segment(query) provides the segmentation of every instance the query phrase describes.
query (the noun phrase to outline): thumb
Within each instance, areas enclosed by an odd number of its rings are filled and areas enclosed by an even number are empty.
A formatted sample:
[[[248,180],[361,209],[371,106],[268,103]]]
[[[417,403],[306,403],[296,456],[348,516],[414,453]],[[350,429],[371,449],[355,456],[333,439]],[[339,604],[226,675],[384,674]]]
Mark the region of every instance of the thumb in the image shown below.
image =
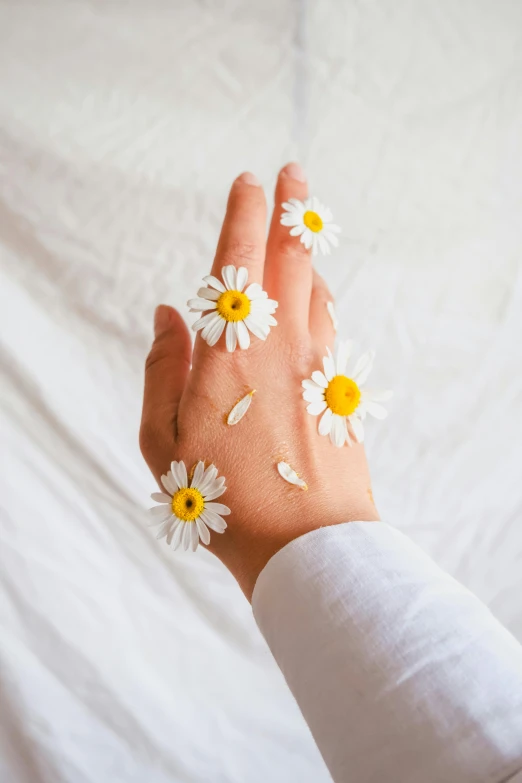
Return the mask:
[[[174,309],[166,305],[159,305],[155,311],[154,322],[154,341],[145,364],[145,380],[142,417],[140,431],[140,447],[143,455],[149,466],[163,468],[165,459],[172,459],[177,429],[176,422],[179,405],[190,367],[192,351],[192,345],[189,331],[180,314]]]

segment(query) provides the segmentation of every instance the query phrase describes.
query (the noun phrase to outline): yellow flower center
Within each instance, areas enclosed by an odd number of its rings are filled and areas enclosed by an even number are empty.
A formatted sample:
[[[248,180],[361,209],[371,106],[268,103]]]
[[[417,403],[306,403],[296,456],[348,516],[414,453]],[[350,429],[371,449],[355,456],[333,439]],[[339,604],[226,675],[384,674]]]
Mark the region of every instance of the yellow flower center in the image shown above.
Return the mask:
[[[249,298],[242,292],[235,290],[227,290],[221,295],[217,301],[217,311],[221,317],[227,321],[231,321],[235,322],[244,320],[250,313],[251,305]]]
[[[320,216],[316,212],[312,211],[307,211],[304,213],[303,220],[305,226],[315,233],[320,232],[323,228],[323,222]]]
[[[359,404],[361,396],[361,391],[355,382],[351,379],[343,375],[336,375],[329,383],[325,393],[325,398],[328,406],[333,413],[342,416],[349,416],[356,410]]]
[[[186,522],[192,522],[199,517],[204,509],[204,500],[200,491],[194,488],[181,488],[173,495],[171,503],[172,511],[176,517]]]

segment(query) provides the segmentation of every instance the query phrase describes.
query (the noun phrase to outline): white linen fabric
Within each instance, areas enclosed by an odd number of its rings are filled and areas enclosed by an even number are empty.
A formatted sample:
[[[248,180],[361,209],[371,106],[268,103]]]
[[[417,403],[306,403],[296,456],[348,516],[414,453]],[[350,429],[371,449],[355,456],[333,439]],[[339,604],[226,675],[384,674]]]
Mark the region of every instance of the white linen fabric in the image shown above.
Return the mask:
[[[522,400],[519,369],[522,326],[522,185],[520,68],[522,3],[511,0],[320,0],[0,0],[0,693],[0,781],[12,783],[325,783],[331,777],[237,586],[225,569],[204,550],[189,559],[154,540],[144,525],[154,483],[139,453],[138,436],[144,361],[151,342],[153,309],[160,301],[174,305],[191,322],[186,306],[212,263],[230,183],[244,169],[259,175],[271,206],[275,172],[290,159],[304,163],[312,192],[329,206],[342,229],[338,251],[316,262],[336,298],[340,337],[357,339],[357,350],[376,349],[375,386],[396,391],[386,423],[368,422],[366,444],[378,509],[485,601],[497,617],[522,640],[522,481]]]
[[[522,773],[522,648],[479,600],[441,569],[404,535],[383,523],[356,522],[318,529],[288,544],[270,560],[258,578],[253,597],[253,613],[304,715],[336,783],[503,783]]]

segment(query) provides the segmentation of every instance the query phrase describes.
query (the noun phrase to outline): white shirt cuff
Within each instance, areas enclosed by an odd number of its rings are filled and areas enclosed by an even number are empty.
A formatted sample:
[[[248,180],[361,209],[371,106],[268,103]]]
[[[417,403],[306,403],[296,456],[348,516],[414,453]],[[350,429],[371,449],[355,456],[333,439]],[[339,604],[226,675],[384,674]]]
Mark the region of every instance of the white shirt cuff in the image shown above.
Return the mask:
[[[258,578],[252,602],[255,618],[298,703],[335,781],[422,783],[478,783],[507,781],[522,770],[522,649],[480,601],[443,571],[404,535],[384,523],[354,522],[318,529],[288,544],[271,559]]]

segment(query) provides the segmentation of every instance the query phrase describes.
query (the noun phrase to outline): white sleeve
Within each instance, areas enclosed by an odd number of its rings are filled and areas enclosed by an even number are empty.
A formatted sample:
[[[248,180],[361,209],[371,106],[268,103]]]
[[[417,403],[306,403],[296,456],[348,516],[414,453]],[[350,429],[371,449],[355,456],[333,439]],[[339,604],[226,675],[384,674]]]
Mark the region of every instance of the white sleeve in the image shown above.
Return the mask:
[[[252,602],[255,618],[300,707],[336,783],[498,783],[522,781],[522,648],[479,600],[443,571],[404,535],[382,522],[354,522],[318,529],[288,544],[269,561],[257,580]]]

